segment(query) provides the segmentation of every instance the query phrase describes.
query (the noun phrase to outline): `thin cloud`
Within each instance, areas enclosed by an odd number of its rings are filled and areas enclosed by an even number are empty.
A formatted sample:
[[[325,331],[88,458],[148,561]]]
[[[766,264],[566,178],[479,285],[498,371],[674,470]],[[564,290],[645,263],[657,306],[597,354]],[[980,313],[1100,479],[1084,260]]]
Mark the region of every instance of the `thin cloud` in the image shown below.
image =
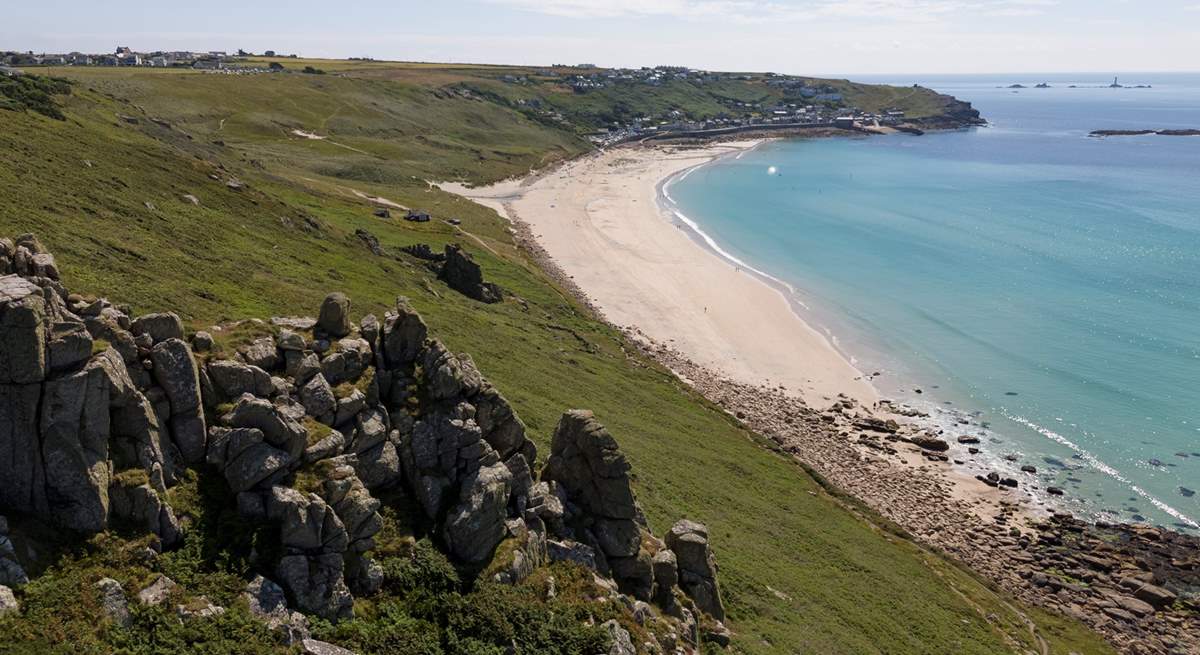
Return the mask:
[[[741,22],[780,21],[800,22],[821,19],[874,19],[926,21],[965,12],[975,12],[991,15],[1024,16],[1040,14],[1045,8],[1058,4],[1058,0],[802,0],[798,2],[763,0],[487,0],[493,3],[529,12],[561,17],[587,19],[633,17],[668,17],[693,20],[733,20]]]

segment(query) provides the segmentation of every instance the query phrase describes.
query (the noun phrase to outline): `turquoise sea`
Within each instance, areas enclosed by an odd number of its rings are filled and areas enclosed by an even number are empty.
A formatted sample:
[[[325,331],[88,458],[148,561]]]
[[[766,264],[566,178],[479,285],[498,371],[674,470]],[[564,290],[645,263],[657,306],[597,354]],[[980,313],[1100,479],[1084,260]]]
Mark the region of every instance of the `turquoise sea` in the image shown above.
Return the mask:
[[[954,453],[972,472],[1005,471],[1022,481],[1022,490],[1044,500],[1046,486],[1062,487],[1067,509],[1099,519],[1145,522],[1196,531],[1200,511],[1200,137],[1087,137],[1095,129],[1200,128],[1200,75],[1122,74],[1122,84],[1150,84],[1152,89],[1103,89],[1113,78],[1096,75],[1023,75],[885,78],[864,81],[925,85],[972,102],[990,122],[989,127],[921,136],[777,141],[697,169],[668,183],[670,201],[728,254],[793,286],[806,312],[864,372],[882,372],[875,382],[883,394],[926,410],[952,441],[960,434],[981,435],[983,454],[972,459],[955,443]],[[1013,90],[999,87],[1043,82],[1053,88]],[[1019,472],[1024,463],[1038,467],[1034,475]]]

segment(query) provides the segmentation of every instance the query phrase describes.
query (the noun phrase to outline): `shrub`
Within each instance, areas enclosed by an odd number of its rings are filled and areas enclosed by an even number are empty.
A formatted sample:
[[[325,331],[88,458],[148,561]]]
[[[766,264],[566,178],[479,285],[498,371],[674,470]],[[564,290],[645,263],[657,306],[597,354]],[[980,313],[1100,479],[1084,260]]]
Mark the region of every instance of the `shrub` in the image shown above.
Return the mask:
[[[71,82],[63,79],[29,74],[17,76],[0,76],[0,95],[9,101],[0,104],[0,108],[20,110],[29,110],[57,120],[66,120],[53,96],[71,94]]]

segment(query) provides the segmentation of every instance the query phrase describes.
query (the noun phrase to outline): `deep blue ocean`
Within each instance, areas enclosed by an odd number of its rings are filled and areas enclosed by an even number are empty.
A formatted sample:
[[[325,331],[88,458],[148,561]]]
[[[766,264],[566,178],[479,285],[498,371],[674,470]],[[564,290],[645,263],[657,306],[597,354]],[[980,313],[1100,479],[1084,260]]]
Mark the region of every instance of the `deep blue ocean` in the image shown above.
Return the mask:
[[[1101,519],[1143,522],[1194,530],[1200,520],[1200,195],[1200,137],[1088,137],[1095,129],[1200,128],[1200,75],[1122,74],[1121,84],[1151,84],[1153,89],[1103,89],[1113,78],[1096,75],[1025,75],[880,78],[865,81],[927,86],[972,102],[990,122],[989,127],[920,136],[778,141],[698,169],[668,186],[675,205],[731,255],[796,287],[807,320],[827,330],[841,349],[866,372],[881,371],[875,382],[882,394],[928,410],[952,442],[960,433],[981,435],[983,454],[971,459],[956,443],[953,456],[967,460],[971,471],[1003,470],[1022,480],[1022,490],[1045,500],[1044,489],[1052,484],[1066,490],[1060,502],[1072,510]],[[1001,87],[1042,82],[1053,88],[1013,90]],[[1038,467],[1033,476],[1017,470],[1024,463]]]

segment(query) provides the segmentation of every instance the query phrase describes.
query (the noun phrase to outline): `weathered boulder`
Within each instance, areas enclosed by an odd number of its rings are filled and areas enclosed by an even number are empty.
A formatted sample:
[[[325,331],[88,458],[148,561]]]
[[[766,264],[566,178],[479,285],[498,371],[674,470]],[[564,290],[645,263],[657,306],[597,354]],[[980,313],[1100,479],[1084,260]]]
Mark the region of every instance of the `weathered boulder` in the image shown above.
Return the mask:
[[[287,329],[281,329],[276,338],[276,343],[279,350],[286,351],[295,351],[302,352],[308,347],[304,336],[297,332]]]
[[[170,402],[171,413],[170,424],[172,438],[185,464],[194,465],[204,460],[206,431],[204,422],[198,370],[189,346],[181,339],[170,338],[156,343],[151,353],[154,377],[165,392]]]
[[[321,361],[321,372],[333,386],[346,381],[355,380],[360,377],[371,364],[373,360],[373,356],[369,343],[363,339],[353,338],[347,338],[337,341],[337,349],[324,357]]]
[[[613,576],[621,590],[642,601],[652,600],[654,588],[654,566],[652,556],[647,550],[641,549],[632,556],[626,557],[614,557],[609,560]]]
[[[219,396],[213,404],[234,400],[247,393],[260,397],[268,397],[272,391],[271,376],[264,370],[256,366],[245,364],[231,360],[217,360],[207,363],[206,370]]]
[[[344,580],[342,554],[335,552],[311,556],[300,554],[286,555],[281,558],[276,568],[277,575],[294,600],[297,607],[306,612],[312,613],[329,620],[336,620],[351,617],[353,609],[353,598]]]
[[[47,352],[47,360],[48,368],[51,374],[74,370],[84,364],[92,354],[93,340],[84,323],[76,320],[60,320],[51,322],[48,333]]]
[[[280,526],[280,543],[286,550],[294,552],[344,552],[350,542],[344,526],[333,511],[319,495],[307,494],[288,487],[276,486],[271,488],[266,503],[267,517]]]
[[[911,443],[923,449],[938,452],[946,452],[949,448],[949,444],[945,441],[939,438],[926,434],[915,434],[910,439]]]
[[[357,476],[354,467],[354,456],[348,455],[330,461],[326,478],[322,484],[321,497],[331,507],[346,531],[349,544],[347,549],[353,552],[365,552],[373,547],[372,537],[382,528],[382,521],[378,513],[382,504],[372,496]]]
[[[308,622],[304,615],[289,610],[285,593],[282,587],[258,574],[247,585],[242,597],[246,602],[251,614],[266,624],[268,628],[279,634],[285,645],[292,645],[310,637]]]
[[[249,490],[257,486],[269,486],[282,478],[293,461],[287,452],[267,444],[261,430],[253,428],[239,428],[231,429],[211,427],[207,461],[221,470],[232,490],[237,493]]]
[[[275,369],[281,362],[275,340],[269,336],[263,336],[239,348],[238,351],[247,364],[268,371]]]
[[[526,438],[525,427],[501,393],[493,386],[484,382],[479,393],[471,398],[471,402],[476,408],[476,422],[480,427],[483,437],[497,452],[502,459],[507,459],[515,453],[521,453],[530,465],[536,460],[536,448],[532,442]]]
[[[673,589],[679,581],[676,555],[670,549],[663,549],[654,554],[651,561],[654,581],[653,598],[660,607],[669,608],[674,602]]]
[[[467,562],[481,562],[488,558],[504,535],[511,474],[503,462],[480,468],[462,481],[458,505],[448,513],[444,534],[449,549],[458,558]]]
[[[31,259],[31,272],[33,276],[56,280],[60,280],[60,274],[55,260],[52,254],[48,253],[35,253]]]
[[[373,447],[361,452],[357,453],[355,469],[360,479],[367,488],[372,490],[389,488],[399,484],[402,478],[402,466],[397,444],[401,441],[398,432],[393,431],[389,438]]]
[[[426,393],[433,399],[439,401],[474,395],[481,389],[482,377],[470,356],[466,354],[455,354],[448,351],[440,341],[433,340],[423,355],[423,367]]]
[[[597,560],[602,570],[608,558],[627,558],[637,556],[640,548],[643,518],[634,498],[629,477],[630,466],[614,440],[589,411],[573,410],[563,414],[553,437],[551,453],[542,472],[541,479],[547,482],[557,482],[570,504],[578,508],[580,514],[568,517],[575,530],[587,529],[588,538],[582,539],[598,547]]]
[[[337,401],[331,386],[323,374],[318,373],[302,386],[299,393],[301,402],[309,415],[326,424],[333,424],[337,410]]]
[[[116,482],[109,489],[112,516],[146,532],[159,536],[163,546],[172,547],[181,540],[182,534],[178,520],[170,506],[164,502],[154,488],[148,483],[131,486]]]
[[[388,312],[385,316],[382,337],[382,346],[385,361],[388,367],[398,369],[411,365],[417,358],[424,346],[428,335],[427,327],[417,312],[411,308],[406,298],[401,297],[396,300],[396,308],[394,312]]]
[[[35,489],[32,506],[15,508],[38,513],[60,526],[82,532],[97,532],[106,528],[108,515],[108,488],[111,474],[108,445],[110,430],[108,383],[101,371],[93,369],[48,381],[43,386],[39,426],[40,438],[40,455],[45,488],[43,506]]]
[[[349,314],[351,306],[350,299],[344,294],[337,291],[326,296],[321,306],[316,326],[317,330],[333,338],[341,338],[347,336],[351,330],[351,323]]]
[[[610,619],[601,625],[611,638],[611,645],[607,655],[636,655],[638,651],[634,646],[629,632],[624,628],[614,619]]]
[[[581,566],[586,566],[594,571],[599,569],[596,559],[595,549],[583,543],[576,541],[557,541],[552,539],[546,541],[546,555],[552,561],[570,561]]]
[[[125,406],[115,406],[111,413],[112,459],[117,469],[139,468],[149,473],[151,484],[159,491],[165,491],[168,484],[173,484],[176,477],[175,450],[164,437],[157,414],[146,396],[134,390]]]
[[[439,273],[439,278],[445,282],[453,289],[473,299],[488,303],[495,303],[502,300],[502,292],[498,286],[484,281],[481,268],[473,259],[471,255],[456,244],[448,244],[445,248],[445,261]]]
[[[140,591],[138,595],[139,602],[145,605],[155,606],[160,605],[168,599],[177,586],[175,582],[168,577],[160,574],[153,583]]]
[[[0,585],[0,616],[11,613],[15,613],[20,611],[20,605],[13,592],[9,587]]]
[[[180,317],[171,311],[166,313],[154,313],[141,316],[133,320],[131,330],[134,336],[148,335],[152,340],[154,344],[170,339],[184,340],[184,330]]]
[[[300,642],[301,651],[302,655],[356,655],[351,651],[340,647],[327,642],[306,638]]]
[[[249,395],[243,395],[229,414],[224,419],[231,427],[255,428],[261,431],[267,443],[286,452],[292,460],[299,460],[307,444],[307,430],[295,419],[267,400],[259,399]]]
[[[41,452],[38,410],[41,393],[41,384],[0,384],[0,443],[4,444],[0,454],[0,506],[24,512],[44,512],[49,510],[45,492],[45,470]],[[4,374],[4,369],[0,367],[0,375]]]
[[[47,375],[47,307],[41,288],[18,276],[11,275],[0,277],[0,385],[16,385],[40,383]]]
[[[191,342],[192,347],[195,352],[205,353],[211,351],[215,344],[213,337],[208,331],[197,331],[193,336]]]
[[[666,543],[677,559],[680,587],[695,603],[697,607],[719,621],[724,621],[725,612],[716,579],[717,567],[709,545],[707,528],[703,525],[689,520],[679,520],[666,535]]]
[[[114,624],[126,628],[133,624],[124,590],[119,582],[111,578],[106,577],[98,581],[94,586],[99,591],[102,611],[106,618]]]

